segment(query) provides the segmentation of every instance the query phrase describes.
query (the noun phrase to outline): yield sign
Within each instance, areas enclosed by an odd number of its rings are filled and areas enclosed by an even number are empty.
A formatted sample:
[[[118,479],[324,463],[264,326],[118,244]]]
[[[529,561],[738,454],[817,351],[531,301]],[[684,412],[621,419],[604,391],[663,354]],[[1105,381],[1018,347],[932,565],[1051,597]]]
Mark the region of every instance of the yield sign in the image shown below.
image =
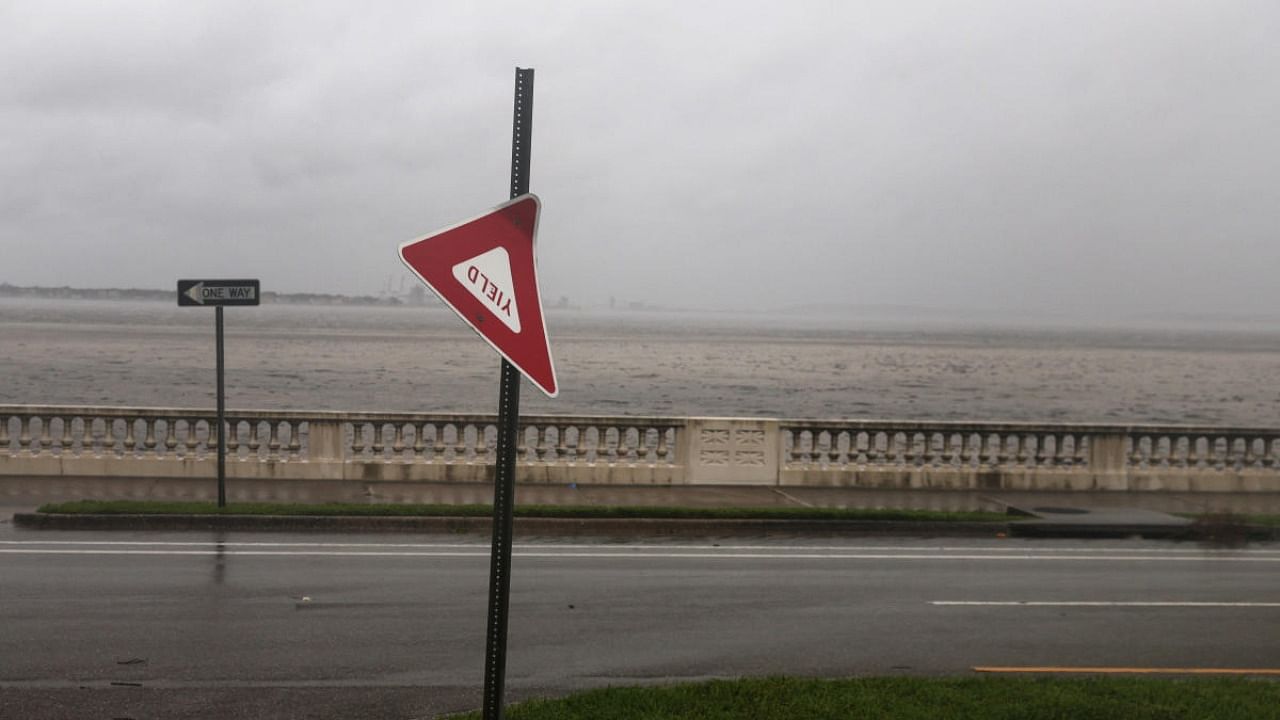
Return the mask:
[[[540,202],[534,194],[525,194],[494,208],[482,215],[401,245],[399,251],[402,261],[476,332],[546,395],[556,397],[558,389],[543,318],[541,299],[537,281],[534,249]]]

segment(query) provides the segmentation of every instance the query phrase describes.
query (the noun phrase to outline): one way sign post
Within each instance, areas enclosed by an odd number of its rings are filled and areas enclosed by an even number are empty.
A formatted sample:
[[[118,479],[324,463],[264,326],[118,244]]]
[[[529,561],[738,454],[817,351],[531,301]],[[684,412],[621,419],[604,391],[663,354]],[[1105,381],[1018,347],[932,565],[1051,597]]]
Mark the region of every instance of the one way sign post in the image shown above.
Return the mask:
[[[216,431],[217,453],[218,508],[226,506],[225,472],[225,411],[223,306],[258,306],[260,298],[260,281],[256,279],[226,280],[217,279],[213,280],[177,280],[177,293],[178,305],[186,307],[215,307],[216,387],[216,429],[210,428],[211,440]]]

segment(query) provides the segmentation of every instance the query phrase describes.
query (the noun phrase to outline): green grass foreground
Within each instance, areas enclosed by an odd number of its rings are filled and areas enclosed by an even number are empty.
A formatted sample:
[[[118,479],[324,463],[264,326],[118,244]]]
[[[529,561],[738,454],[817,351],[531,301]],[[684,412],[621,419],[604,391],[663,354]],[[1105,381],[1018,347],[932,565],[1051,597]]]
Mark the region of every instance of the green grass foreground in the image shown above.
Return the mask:
[[[781,678],[726,681],[647,688],[614,688],[590,691],[555,700],[534,700],[509,707],[507,717],[513,720],[853,720],[1273,720],[1280,718],[1280,683],[1248,679],[1060,678],[878,678],[827,680]],[[479,712],[457,717],[479,719]]]
[[[943,512],[937,511],[815,508],[793,507],[763,508],[696,508],[629,506],[566,506],[516,505],[516,517],[574,518],[733,519],[918,521],[923,522],[1002,522],[1009,520],[1004,514],[985,512]],[[86,500],[47,504],[37,510],[42,513],[75,514],[284,515],[291,516],[382,516],[487,517],[493,513],[490,505],[341,504],[231,503],[220,509],[212,502],[99,501]]]
[[[1244,521],[1251,524],[1262,525],[1272,527],[1280,527],[1280,515],[1248,515],[1244,517]]]

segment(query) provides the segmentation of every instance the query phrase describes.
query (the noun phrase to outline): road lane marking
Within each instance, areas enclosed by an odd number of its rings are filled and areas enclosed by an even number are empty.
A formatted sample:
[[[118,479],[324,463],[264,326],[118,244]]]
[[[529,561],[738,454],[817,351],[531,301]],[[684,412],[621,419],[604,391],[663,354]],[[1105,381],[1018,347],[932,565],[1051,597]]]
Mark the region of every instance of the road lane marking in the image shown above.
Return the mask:
[[[617,559],[621,558],[652,559],[762,559],[811,560],[938,560],[1017,561],[1119,562],[1231,562],[1280,563],[1280,557],[1192,556],[1147,555],[1117,556],[1010,554],[1004,555],[869,553],[776,553],[718,552],[564,552],[519,550],[513,553],[514,557],[536,559],[566,558],[579,559]],[[0,548],[0,555],[121,555],[178,556],[185,555],[329,557],[490,557],[489,549],[470,552],[441,550],[395,551],[293,550],[252,550],[219,548],[215,546],[205,550],[89,548]]]
[[[1272,608],[1280,608],[1280,602],[1218,601],[930,601],[929,605],[940,606],[1040,607],[1213,607]]]
[[[877,552],[962,553],[988,552],[995,554],[1067,554],[1072,553],[1150,555],[1177,555],[1193,557],[1210,557],[1244,555],[1280,555],[1280,549],[1140,548],[1023,548],[955,546],[813,545],[656,545],[650,544],[632,545],[516,543],[516,549],[608,550],[613,551],[674,551],[678,550],[729,551]],[[196,541],[101,541],[24,540],[20,541],[0,541],[0,546],[21,546],[178,547],[225,547],[376,548],[459,549],[488,547],[488,543],[368,543],[290,542]]]
[[[1280,676],[1280,669],[1274,668],[1175,668],[1127,667],[1019,666],[1006,667],[998,666],[975,666],[971,670],[981,673],[1078,673],[1101,674],[1168,674],[1191,675],[1255,675]]]

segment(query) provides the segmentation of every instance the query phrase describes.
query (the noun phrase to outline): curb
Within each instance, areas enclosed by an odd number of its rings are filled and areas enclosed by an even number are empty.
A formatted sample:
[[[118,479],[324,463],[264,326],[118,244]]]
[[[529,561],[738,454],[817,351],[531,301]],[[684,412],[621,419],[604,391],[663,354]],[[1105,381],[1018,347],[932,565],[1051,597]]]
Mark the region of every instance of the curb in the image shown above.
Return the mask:
[[[620,537],[829,536],[993,537],[1010,532],[1006,523],[851,520],[793,520],[759,519],[727,520],[627,518],[560,518],[516,517],[515,529],[523,535]],[[14,526],[40,530],[209,531],[356,532],[393,532],[439,534],[490,534],[493,520],[487,517],[403,517],[200,515],[116,515],[20,513],[13,515]]]

